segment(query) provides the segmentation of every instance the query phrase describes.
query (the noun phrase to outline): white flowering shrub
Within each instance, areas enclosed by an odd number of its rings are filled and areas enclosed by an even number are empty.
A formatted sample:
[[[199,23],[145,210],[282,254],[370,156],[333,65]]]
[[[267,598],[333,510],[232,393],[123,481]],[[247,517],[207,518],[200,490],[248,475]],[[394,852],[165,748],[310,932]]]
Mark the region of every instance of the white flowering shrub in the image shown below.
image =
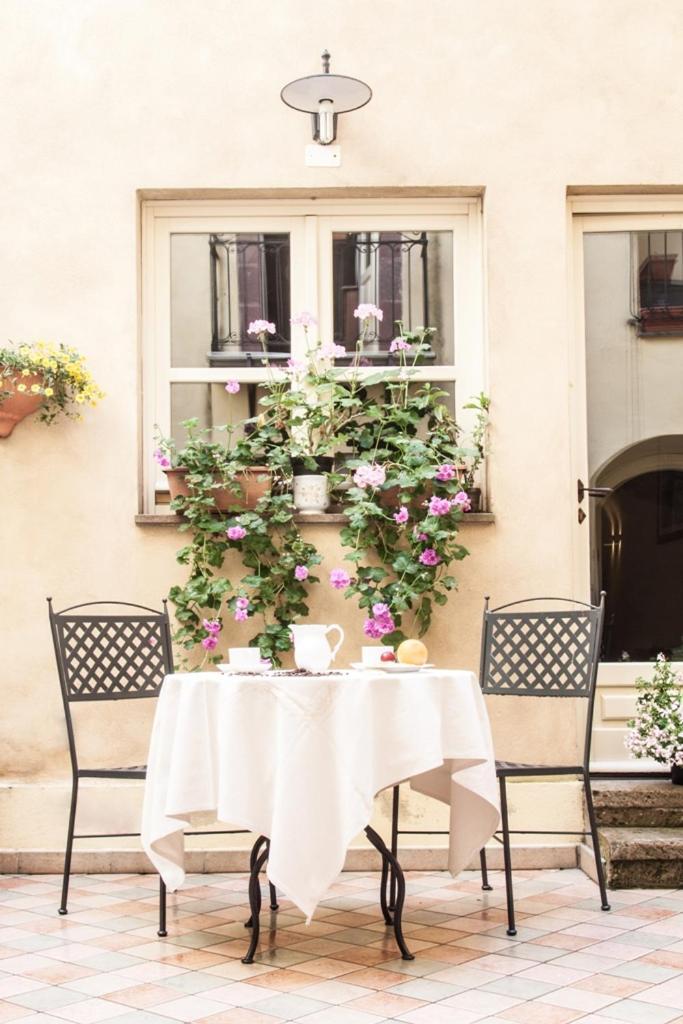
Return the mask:
[[[635,719],[628,722],[629,730],[625,739],[625,745],[636,758],[646,757],[660,763],[683,766],[683,710],[678,676],[663,654],[659,653],[652,678],[648,680],[639,677],[636,681],[638,691]]]

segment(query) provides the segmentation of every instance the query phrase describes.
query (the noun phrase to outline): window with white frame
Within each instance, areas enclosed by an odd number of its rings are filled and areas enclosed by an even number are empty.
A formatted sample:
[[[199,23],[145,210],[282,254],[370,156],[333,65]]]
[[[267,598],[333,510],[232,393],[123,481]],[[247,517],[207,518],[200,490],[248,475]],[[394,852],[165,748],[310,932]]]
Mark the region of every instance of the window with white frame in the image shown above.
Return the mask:
[[[257,412],[260,388],[267,374],[260,342],[247,332],[250,321],[263,318],[275,324],[275,333],[269,336],[267,358],[272,369],[304,354],[306,338],[303,328],[290,325],[291,317],[305,310],[316,316],[320,340],[333,340],[349,353],[335,361],[342,368],[355,354],[358,323],[352,312],[362,302],[381,307],[385,315],[365,341],[360,364],[370,373],[395,364],[390,345],[400,321],[406,331],[428,326],[434,330],[415,377],[440,383],[461,420],[463,403],[484,388],[481,210],[477,198],[394,201],[164,201],[144,202],[142,215],[143,351],[143,455],[146,511],[153,512],[164,498],[165,480],[155,469],[152,457],[155,431],[183,440],[182,421],[195,417],[206,428],[240,420]],[[233,396],[224,390],[228,379],[244,385]]]

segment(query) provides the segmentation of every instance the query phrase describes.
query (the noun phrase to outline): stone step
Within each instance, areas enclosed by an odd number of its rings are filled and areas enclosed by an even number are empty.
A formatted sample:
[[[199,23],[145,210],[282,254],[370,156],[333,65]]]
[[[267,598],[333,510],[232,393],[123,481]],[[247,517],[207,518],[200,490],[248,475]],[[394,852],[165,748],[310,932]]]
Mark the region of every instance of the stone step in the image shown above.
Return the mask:
[[[634,781],[592,780],[592,790],[597,819],[599,826],[638,828],[683,828],[683,786],[673,785],[669,780]]]
[[[683,829],[664,827],[660,828],[634,827],[625,828],[611,827],[599,827],[600,849],[605,862],[607,885],[613,889],[640,888],[674,888],[683,885]]]

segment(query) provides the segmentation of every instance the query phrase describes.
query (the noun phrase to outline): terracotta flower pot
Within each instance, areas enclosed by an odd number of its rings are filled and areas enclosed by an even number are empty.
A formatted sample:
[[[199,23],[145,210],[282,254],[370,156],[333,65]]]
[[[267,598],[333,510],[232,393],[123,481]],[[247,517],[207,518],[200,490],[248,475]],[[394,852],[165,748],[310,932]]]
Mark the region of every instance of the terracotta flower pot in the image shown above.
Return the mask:
[[[218,488],[212,493],[218,510],[225,511],[235,508],[253,509],[261,498],[270,493],[272,484],[272,473],[266,466],[254,466],[247,471],[238,473],[235,478],[240,490],[233,490],[223,486]],[[187,479],[188,471],[185,467],[165,470],[169,486],[171,500],[180,497],[190,497],[192,492]]]
[[[0,377],[0,391],[8,390],[12,393],[0,403],[0,437],[6,437],[10,435],[17,424],[26,417],[33,413],[42,405],[44,400],[43,396],[30,393],[31,385],[42,383],[42,377],[36,374],[20,377],[20,382],[26,385],[27,392],[17,392],[15,383],[5,378]]]

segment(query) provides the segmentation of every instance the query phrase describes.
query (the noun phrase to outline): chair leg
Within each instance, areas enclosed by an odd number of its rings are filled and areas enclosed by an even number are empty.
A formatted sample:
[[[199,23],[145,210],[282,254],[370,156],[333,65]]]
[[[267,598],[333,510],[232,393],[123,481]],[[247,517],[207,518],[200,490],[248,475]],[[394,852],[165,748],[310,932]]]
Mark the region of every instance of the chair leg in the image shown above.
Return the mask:
[[[480,864],[482,880],[482,885],[481,887],[483,891],[492,891],[492,887],[489,883],[487,862],[486,851],[484,847],[480,851]]]
[[[595,859],[596,871],[600,893],[601,901],[601,909],[608,912],[611,908],[607,896],[606,886],[600,848],[594,807],[591,789],[590,776],[588,772],[584,772],[584,777],[583,781],[588,815]]]
[[[507,935],[512,936],[517,934],[515,922],[511,854],[508,816],[506,782],[505,777],[500,775],[499,779],[504,860],[506,891],[508,922]]]
[[[72,786],[72,790],[65,857],[61,901],[58,913],[65,916],[68,912],[67,905],[72,855],[78,794],[78,776],[74,775]]]
[[[270,910],[274,912],[278,910],[279,906],[277,900],[277,895],[276,888],[270,880],[269,883]],[[268,839],[266,846],[267,852],[269,857],[270,847],[270,842]]]
[[[159,879],[159,927],[157,933],[158,937],[167,937],[166,917],[167,911],[167,892],[165,883],[160,874]]]
[[[270,906],[270,910],[275,912],[279,910],[279,905],[277,901],[277,893],[276,888],[273,883],[269,882]]]
[[[393,786],[392,797],[392,811],[391,834],[390,850],[394,858],[397,859],[398,847],[399,802],[399,785]],[[394,913],[396,905],[396,898],[397,882],[396,873],[392,864],[390,871],[388,910]]]

